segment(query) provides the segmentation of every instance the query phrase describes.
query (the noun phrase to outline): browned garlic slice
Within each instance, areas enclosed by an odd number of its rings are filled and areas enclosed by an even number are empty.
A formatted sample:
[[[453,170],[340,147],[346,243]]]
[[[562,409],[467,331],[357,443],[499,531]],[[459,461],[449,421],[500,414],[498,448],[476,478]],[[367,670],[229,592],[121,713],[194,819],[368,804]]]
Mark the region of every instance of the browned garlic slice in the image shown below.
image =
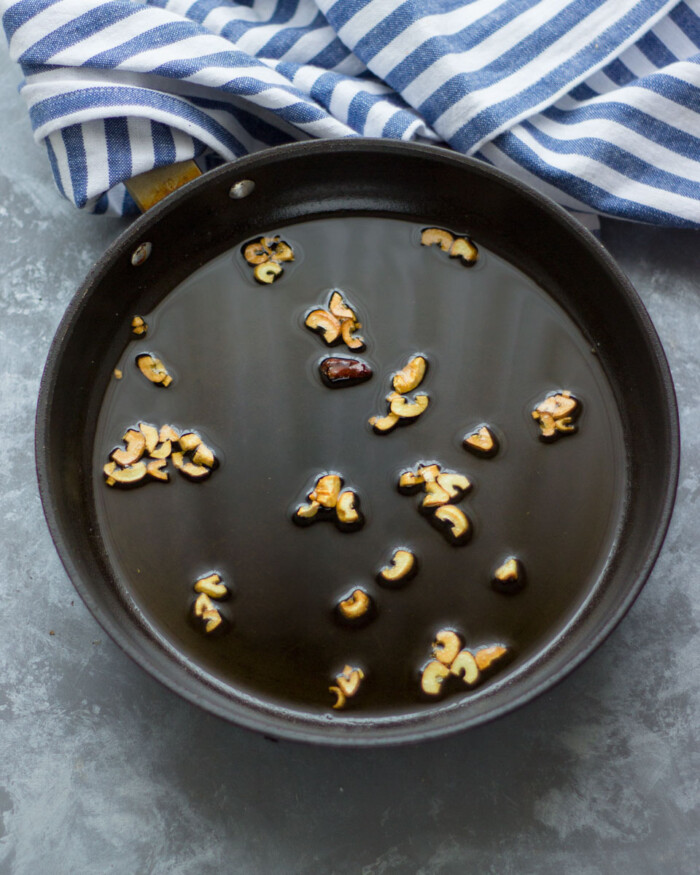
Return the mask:
[[[364,349],[365,345],[364,339],[360,336],[353,333],[361,328],[361,324],[355,320],[346,319],[341,322],[341,335],[344,342],[349,349],[354,350],[360,350]]]
[[[163,482],[169,482],[169,475],[164,469],[167,464],[167,459],[150,459],[146,465],[148,474],[153,478]]]
[[[159,442],[174,441],[179,441],[180,435],[176,429],[169,425],[165,425],[161,427],[159,434]]]
[[[506,647],[499,645],[493,645],[478,649],[474,655],[475,661],[477,666],[480,671],[487,671],[494,663],[502,658],[508,651]]]
[[[196,617],[202,617],[205,611],[214,609],[214,606],[209,596],[205,593],[201,593],[195,601],[193,610]]]
[[[447,230],[436,228],[423,229],[421,237],[421,245],[430,246],[437,245],[442,251],[448,252],[451,258],[460,258],[464,266],[471,266],[478,260],[478,248],[466,237],[456,237]]]
[[[451,504],[447,504],[437,508],[433,516],[443,525],[443,529],[446,536],[453,544],[460,544],[465,543],[471,533],[469,520],[461,509]]]
[[[195,450],[192,456],[192,462],[196,465],[211,468],[215,465],[216,460],[213,451],[206,445],[200,441]]]
[[[569,390],[564,392],[551,394],[538,404],[532,412],[532,417],[539,423],[541,440],[548,442],[554,441],[559,437],[576,431],[575,421],[580,413],[581,405],[578,399],[574,398]]]
[[[272,257],[274,261],[281,262],[289,262],[294,261],[294,254],[290,245],[284,241],[280,241],[275,245]]]
[[[335,508],[337,503],[342,483],[342,479],[337,475],[324,475],[318,480],[314,489],[309,495],[309,499],[313,502],[317,502],[320,506],[330,509]]]
[[[204,480],[212,473],[216,460],[212,451],[202,441],[201,437],[196,432],[185,432],[178,439],[180,451],[172,453],[170,457],[180,473],[193,480]]]
[[[369,423],[377,433],[384,434],[390,432],[400,421],[401,417],[393,413],[389,413],[388,415],[383,417],[376,416],[369,418]]]
[[[355,525],[360,521],[361,516],[357,508],[357,496],[353,491],[348,490],[341,493],[338,498],[336,506],[336,511],[338,520],[342,525],[349,526]]]
[[[313,310],[306,316],[305,325],[312,330],[318,332],[327,344],[331,345],[342,339],[349,349],[356,350],[364,349],[365,344],[363,338],[354,333],[362,327],[355,313],[338,290],[334,290],[330,297],[328,309],[320,308]]]
[[[356,694],[364,677],[364,673],[361,669],[353,667],[349,665],[345,665],[342,673],[336,677],[336,682],[346,697],[351,697]]]
[[[178,467],[181,473],[191,479],[197,481],[206,479],[213,471],[210,467],[202,465],[197,465],[192,462],[184,462]],[[175,454],[173,454],[173,462],[174,460]]]
[[[448,472],[441,472],[436,477],[436,482],[439,487],[447,493],[450,499],[460,499],[471,487],[471,483],[468,478],[464,475]]]
[[[504,563],[495,570],[492,580],[492,587],[499,592],[509,595],[512,595],[522,590],[526,583],[525,569],[521,561],[514,557],[509,557]]]
[[[350,596],[338,603],[338,608],[343,617],[347,619],[354,620],[366,615],[371,605],[371,600],[367,593],[363,590],[358,588],[354,590]]]
[[[462,263],[466,266],[471,266],[478,260],[478,251],[476,246],[467,238],[461,237],[455,239],[449,252],[450,257],[456,257],[461,259]]]
[[[145,450],[150,456],[158,444],[159,436],[159,432],[156,427],[140,421],[139,428],[145,439]]]
[[[346,702],[346,698],[342,691],[338,686],[333,685],[328,688],[336,697],[336,702],[331,706],[335,709],[341,709],[345,706]]]
[[[402,580],[405,580],[415,572],[417,568],[417,561],[414,553],[404,549],[398,549],[393,554],[389,564],[380,570],[378,577],[382,582],[395,583]]]
[[[356,319],[356,315],[354,312],[345,301],[342,295],[339,291],[335,290],[331,295],[329,303],[329,310],[334,316],[341,320],[346,319],[354,322]]]
[[[213,573],[196,581],[194,588],[195,592],[204,594],[210,598],[219,599],[225,598],[229,593],[228,587],[221,582],[221,576],[217,573]]]
[[[426,395],[416,395],[413,401],[401,395],[392,394],[389,398],[390,402],[390,412],[395,415],[401,418],[412,418],[420,416],[428,407],[430,398]]]
[[[436,659],[449,667],[457,657],[462,647],[462,641],[459,635],[455,632],[451,630],[441,630],[436,635],[433,644],[433,654]]]
[[[358,668],[354,668],[347,664],[341,674],[336,677],[336,685],[329,687],[329,691],[336,695],[336,702],[331,706],[335,709],[340,709],[344,707],[348,698],[350,698],[356,694],[364,675],[363,671]]]
[[[178,440],[180,448],[183,452],[189,452],[194,450],[201,444],[202,440],[200,436],[194,432],[186,432],[181,435]]]
[[[452,245],[454,238],[452,234],[446,230],[435,228],[424,229],[421,235],[421,244],[427,246],[438,245],[442,251],[449,251]]]
[[[169,457],[172,451],[172,443],[168,440],[156,447],[150,454],[151,458],[156,460],[161,459],[161,460],[166,459]]]
[[[449,667],[437,660],[432,660],[427,664],[422,673],[421,680],[421,688],[423,692],[429,695],[437,695],[441,692],[443,684],[450,673]]]
[[[253,272],[256,281],[262,284],[271,284],[280,277],[284,270],[281,265],[273,261],[269,261],[256,265]]]
[[[299,519],[306,520],[311,520],[317,515],[319,510],[321,507],[320,503],[316,501],[313,501],[309,504],[300,506],[296,511],[296,515]]]
[[[479,669],[472,653],[467,650],[462,650],[457,656],[450,666],[450,673],[459,677],[468,685],[473,685],[479,679]]]
[[[499,451],[499,443],[493,431],[487,426],[483,425],[474,432],[468,434],[463,438],[463,447],[478,456],[485,458],[493,457]]]
[[[450,494],[436,481],[429,481],[425,483],[425,497],[421,505],[425,508],[430,508],[439,507],[447,504],[450,500]]]
[[[426,484],[437,479],[441,471],[440,465],[432,464],[431,465],[418,467],[418,473],[423,479]]]
[[[507,654],[508,649],[500,644],[479,648],[475,654],[463,647],[462,637],[456,632],[450,629],[443,629],[437,633],[432,645],[433,658],[423,669],[421,680],[421,689],[429,695],[437,695],[442,692],[445,683],[450,675],[460,679],[469,687],[473,686],[482,678],[482,674]]]
[[[163,364],[161,360],[156,358],[149,354],[141,354],[136,357],[136,361],[140,371],[149,381],[162,387],[168,387],[172,382],[172,378]]]
[[[343,531],[349,531],[362,527],[364,519],[359,509],[359,498],[353,490],[340,491],[344,480],[337,474],[327,474],[319,477],[313,489],[308,495],[309,503],[297,507],[293,519],[298,525],[304,525],[314,521],[317,517],[321,519],[335,519],[337,526]],[[326,512],[335,510],[335,515]]]
[[[212,608],[203,612],[202,618],[205,622],[205,633],[209,634],[221,625],[222,621],[222,618],[219,612],[216,608]]]
[[[144,336],[147,332],[148,326],[144,319],[140,315],[135,315],[132,319],[131,323],[131,327],[132,333],[136,336]]]
[[[310,312],[305,319],[305,325],[310,329],[320,334],[326,344],[331,345],[335,343],[340,337],[341,327],[340,321],[333,315],[322,309],[317,309]]]
[[[262,240],[258,240],[245,246],[243,254],[246,261],[252,265],[257,265],[265,263],[270,259],[272,254],[270,248],[264,244]]]
[[[392,381],[393,388],[400,394],[404,394],[412,391],[418,387],[422,381],[425,375],[427,367],[427,362],[424,357],[419,355],[411,358],[402,370],[394,374]]]
[[[111,459],[124,468],[132,465],[141,459],[146,449],[146,439],[142,433],[134,429],[130,429],[124,434],[122,439],[126,445],[126,449],[117,449],[112,452]]]
[[[399,480],[399,490],[414,490],[420,487],[424,482],[423,476],[419,473],[411,471],[405,471],[401,473]]]

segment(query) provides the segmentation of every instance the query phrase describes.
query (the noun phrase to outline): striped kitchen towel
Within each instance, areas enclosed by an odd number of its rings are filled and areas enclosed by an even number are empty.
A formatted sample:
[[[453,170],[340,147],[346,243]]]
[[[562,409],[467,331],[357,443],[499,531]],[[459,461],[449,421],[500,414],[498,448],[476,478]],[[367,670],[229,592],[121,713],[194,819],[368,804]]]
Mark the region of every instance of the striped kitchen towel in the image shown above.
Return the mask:
[[[196,156],[206,163],[231,160],[258,149],[299,139],[368,136],[435,142],[485,160],[536,186],[570,209],[677,227],[700,227],[700,0],[246,0],[0,0],[3,24],[12,57],[22,66],[22,89],[37,140],[45,144],[58,187],[77,206],[96,213],[127,213],[135,209],[122,181],[153,168]]]

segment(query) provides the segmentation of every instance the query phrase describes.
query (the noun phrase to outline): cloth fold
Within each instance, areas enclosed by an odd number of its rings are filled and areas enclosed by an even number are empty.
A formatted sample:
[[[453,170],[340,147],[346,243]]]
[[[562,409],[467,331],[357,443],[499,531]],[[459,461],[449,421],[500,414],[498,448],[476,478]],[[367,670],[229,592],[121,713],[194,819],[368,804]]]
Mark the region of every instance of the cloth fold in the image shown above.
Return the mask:
[[[135,210],[122,181],[155,167],[198,156],[208,166],[291,140],[364,136],[435,142],[492,163],[544,191],[569,209],[677,227],[700,227],[700,0],[369,0],[102,0],[0,0],[0,12],[11,55],[23,68],[22,94],[27,104],[36,139],[45,144],[58,188],[79,207],[93,212],[126,214]]]

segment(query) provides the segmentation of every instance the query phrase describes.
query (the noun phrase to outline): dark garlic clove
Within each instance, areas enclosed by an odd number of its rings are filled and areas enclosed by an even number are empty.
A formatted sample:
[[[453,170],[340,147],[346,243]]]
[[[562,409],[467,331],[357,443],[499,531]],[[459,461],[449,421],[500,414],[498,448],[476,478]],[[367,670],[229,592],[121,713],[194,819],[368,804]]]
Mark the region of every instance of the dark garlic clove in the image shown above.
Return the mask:
[[[355,385],[371,378],[373,373],[368,364],[362,360],[330,357],[325,359],[320,363],[319,368],[324,383],[333,388],[340,388]]]

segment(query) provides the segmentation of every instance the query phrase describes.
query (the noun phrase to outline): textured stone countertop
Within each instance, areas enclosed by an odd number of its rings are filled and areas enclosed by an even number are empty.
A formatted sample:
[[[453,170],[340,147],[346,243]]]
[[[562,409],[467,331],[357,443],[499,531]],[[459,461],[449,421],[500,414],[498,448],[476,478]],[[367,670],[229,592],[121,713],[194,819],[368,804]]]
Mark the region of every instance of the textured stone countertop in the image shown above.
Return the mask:
[[[107,638],[76,594],[61,565],[44,522],[34,473],[33,432],[38,386],[50,342],[65,307],[90,266],[127,223],[80,214],[57,195],[43,150],[34,144],[8,55],[0,53],[0,355],[0,431],[2,438],[0,580],[0,872],[21,875],[104,873],[304,875],[417,873],[433,875],[550,873],[554,875],[696,873],[700,856],[700,753],[698,749],[700,632],[700,235],[605,222],[602,239],[639,290],[665,345],[676,384],[684,439],[678,501],[666,543],[650,580],[627,617],[601,648],[562,684],[514,714],[448,740],[379,751],[332,750],[271,741],[225,723],[177,697],[146,674]]]

